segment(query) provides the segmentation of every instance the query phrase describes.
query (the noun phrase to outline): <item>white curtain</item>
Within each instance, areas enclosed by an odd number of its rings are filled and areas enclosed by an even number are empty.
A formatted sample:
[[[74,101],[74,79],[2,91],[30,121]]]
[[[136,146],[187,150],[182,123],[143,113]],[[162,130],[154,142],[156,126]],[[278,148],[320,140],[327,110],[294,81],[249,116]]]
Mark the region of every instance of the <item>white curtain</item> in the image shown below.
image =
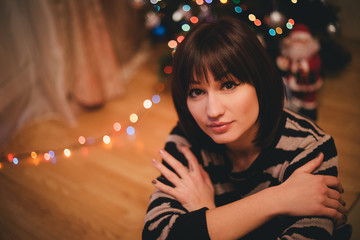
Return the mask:
[[[12,0],[0,0],[0,24],[1,28],[0,41],[0,134],[0,146],[12,135],[12,133],[29,120],[44,118],[50,114],[57,113],[65,119],[71,124],[75,124],[75,118],[66,100],[64,88],[64,79],[63,75],[64,63],[61,48],[57,39],[55,31],[55,25],[51,13],[45,0],[34,1]]]
[[[0,148],[23,125],[37,120],[41,121],[50,117],[55,117],[66,121],[72,126],[76,126],[76,117],[71,106],[75,104],[87,107],[98,106],[113,98],[121,96],[124,92],[124,83],[129,74],[129,68],[136,72],[136,67],[147,57],[145,33],[141,11],[133,8],[130,1],[120,0],[106,0],[0,0],[0,144]]]

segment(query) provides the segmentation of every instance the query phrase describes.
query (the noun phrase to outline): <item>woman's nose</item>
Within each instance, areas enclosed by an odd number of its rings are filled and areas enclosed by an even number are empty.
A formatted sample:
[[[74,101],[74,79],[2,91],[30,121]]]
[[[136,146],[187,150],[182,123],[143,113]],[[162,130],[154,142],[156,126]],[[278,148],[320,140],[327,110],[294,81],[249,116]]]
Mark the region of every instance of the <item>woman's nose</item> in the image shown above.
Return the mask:
[[[224,108],[219,98],[216,94],[217,93],[210,93],[208,94],[207,107],[207,114],[209,118],[214,119],[218,118],[224,114]]]

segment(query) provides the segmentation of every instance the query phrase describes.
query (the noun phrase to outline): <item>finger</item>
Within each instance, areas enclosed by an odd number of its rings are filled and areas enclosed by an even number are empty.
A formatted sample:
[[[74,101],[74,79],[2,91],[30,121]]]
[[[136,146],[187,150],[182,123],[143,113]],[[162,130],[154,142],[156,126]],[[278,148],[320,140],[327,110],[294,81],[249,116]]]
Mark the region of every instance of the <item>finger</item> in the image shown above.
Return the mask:
[[[336,190],[335,190],[329,188],[328,190],[328,194],[327,194],[329,198],[336,200],[338,200],[340,203],[341,196],[340,198],[340,193]]]
[[[168,151],[163,150],[159,150],[159,153],[160,155],[164,160],[167,163],[178,173],[181,178],[183,178],[188,175],[188,171],[184,165],[167,152]]]
[[[170,170],[161,163],[156,160],[157,159],[152,159],[152,162],[155,168],[157,168],[164,177],[174,185],[177,186],[178,184],[180,179],[179,178],[174,172]]]
[[[302,166],[298,168],[295,172],[299,172],[310,173],[314,171],[317,167],[319,167],[322,161],[324,156],[323,153],[320,153],[318,156]]]
[[[347,209],[337,200],[332,199],[328,198],[325,202],[324,205],[328,208],[330,208],[335,209],[335,210],[343,215],[346,215],[347,213]]]
[[[338,178],[334,176],[330,176],[326,175],[324,176],[323,176],[325,183],[327,186],[332,188],[336,190],[340,193],[343,193],[344,191],[344,189]]]
[[[152,183],[156,189],[157,189],[176,198],[176,190],[174,188],[167,185],[159,181],[154,179],[153,181],[152,179]]]
[[[344,218],[346,218],[346,215],[343,214],[336,210],[337,209],[331,208],[326,208],[318,215],[320,216],[324,216],[329,217],[335,220],[335,222],[343,222]]]
[[[209,174],[205,171],[203,167],[200,166],[200,169],[202,177],[208,185],[212,185],[212,184]]]
[[[199,167],[200,167],[197,159],[190,149],[186,146],[179,146],[179,150],[183,153],[189,164],[189,169],[194,170],[192,171],[198,172],[200,171]]]

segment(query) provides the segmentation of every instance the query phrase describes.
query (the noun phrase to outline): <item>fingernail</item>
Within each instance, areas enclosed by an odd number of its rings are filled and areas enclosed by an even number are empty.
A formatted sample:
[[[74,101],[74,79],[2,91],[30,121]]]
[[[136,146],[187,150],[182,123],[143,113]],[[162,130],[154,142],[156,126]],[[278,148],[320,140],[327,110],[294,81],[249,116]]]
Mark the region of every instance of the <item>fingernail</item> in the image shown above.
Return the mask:
[[[151,182],[152,184],[156,184],[157,182],[154,178]]]
[[[161,149],[160,148],[159,153],[162,157],[164,155],[164,151]]]
[[[159,164],[157,163],[159,162],[155,159],[152,159],[152,163],[155,165]]]

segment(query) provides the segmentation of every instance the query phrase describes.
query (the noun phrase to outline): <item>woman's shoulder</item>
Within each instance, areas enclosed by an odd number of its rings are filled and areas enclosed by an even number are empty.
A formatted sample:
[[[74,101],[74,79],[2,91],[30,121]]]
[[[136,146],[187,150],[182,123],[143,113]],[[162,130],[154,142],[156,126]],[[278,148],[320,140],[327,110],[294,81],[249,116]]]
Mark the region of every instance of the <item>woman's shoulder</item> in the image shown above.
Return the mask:
[[[333,145],[333,140],[331,136],[324,131],[313,121],[305,117],[286,109],[284,110],[283,119],[284,117],[283,126],[278,143],[277,142],[276,148],[281,150],[299,152],[299,150],[306,150],[315,149],[321,146],[329,146]]]
[[[176,145],[179,145],[191,147],[191,145],[184,132],[180,126],[178,122],[177,124],[171,131],[166,140],[166,144],[173,143]]]
[[[283,115],[285,119],[284,123],[283,134],[291,136],[312,136],[316,139],[319,139],[328,135],[322,128],[317,125],[317,123],[306,117],[292,111],[288,109],[284,109],[283,113],[285,113]]]
[[[281,179],[285,179],[290,176],[292,172],[317,156],[321,151],[324,155],[323,165],[316,171],[320,171],[325,174],[336,175],[337,173],[337,168],[338,158],[334,140],[330,135],[325,132],[313,121],[289,110],[284,110],[285,125],[282,131],[281,137],[276,147],[277,151],[282,153],[286,158],[286,163],[284,169],[282,169],[282,173],[287,172],[282,175]]]

